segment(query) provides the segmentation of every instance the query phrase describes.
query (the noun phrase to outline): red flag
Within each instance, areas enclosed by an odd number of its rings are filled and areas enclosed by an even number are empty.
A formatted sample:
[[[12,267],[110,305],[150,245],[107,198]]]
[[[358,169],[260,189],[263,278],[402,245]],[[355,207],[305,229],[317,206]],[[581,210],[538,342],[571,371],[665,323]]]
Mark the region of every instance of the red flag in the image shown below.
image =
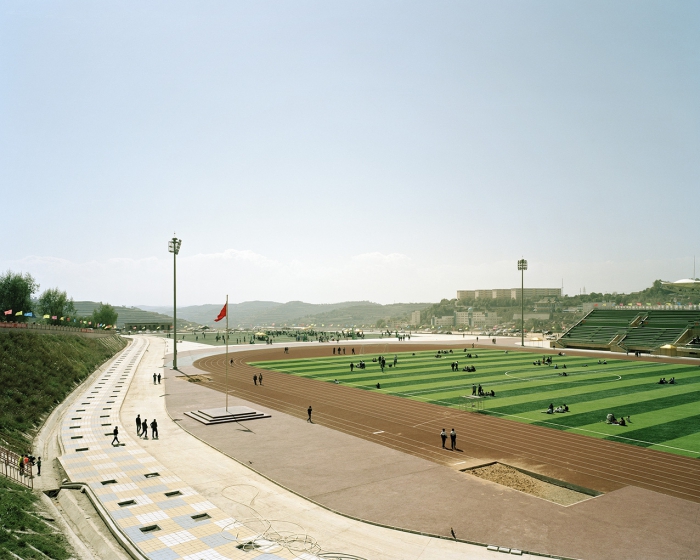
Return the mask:
[[[227,305],[225,304],[219,314],[215,320],[215,322],[217,322],[223,319],[227,314]]]
[[[12,315],[12,309],[9,309],[11,310],[4,311],[4,315]]]

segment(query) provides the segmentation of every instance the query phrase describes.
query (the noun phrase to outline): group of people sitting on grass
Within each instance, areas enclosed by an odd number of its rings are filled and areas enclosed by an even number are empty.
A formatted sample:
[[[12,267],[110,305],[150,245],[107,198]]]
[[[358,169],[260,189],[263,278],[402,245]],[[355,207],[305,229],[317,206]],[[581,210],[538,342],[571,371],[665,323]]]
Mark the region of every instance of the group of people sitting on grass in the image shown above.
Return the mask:
[[[618,420],[613,413],[608,413],[605,422],[608,424],[613,424],[622,426],[626,426],[629,423],[631,423],[631,419],[628,414],[626,421],[622,415]]]
[[[478,387],[475,385],[472,386],[472,396],[476,396],[483,397],[488,396],[495,397],[495,392],[492,390],[488,391],[484,391],[484,390],[480,384],[478,384]]]
[[[561,413],[569,412],[569,407],[565,404],[560,405],[555,408],[552,402],[550,404],[547,410],[541,412],[546,414]]]
[[[352,372],[355,368],[360,369],[365,369],[366,367],[366,365],[364,361],[362,360],[357,364],[351,363],[350,366],[350,371]],[[375,361],[377,360],[372,360]]]
[[[598,360],[598,364],[601,365],[607,365],[607,361],[606,360],[602,360],[602,363],[601,360]]]
[[[663,377],[659,380],[658,384],[675,384],[675,377],[671,377],[671,379],[667,381],[665,377]]]
[[[552,357],[550,356],[543,356],[542,359],[539,359],[535,361],[533,361],[533,365],[538,366],[545,365],[550,366],[552,363]]]
[[[454,372],[458,372],[459,370],[459,365],[458,361],[454,361],[456,362],[452,362],[451,367],[452,371]],[[464,372],[475,372],[476,368],[473,366],[466,366],[461,370]]]
[[[478,358],[478,354],[476,354],[472,355],[471,353],[467,353],[466,356],[466,358]],[[464,350],[465,354],[467,351],[466,347]]]

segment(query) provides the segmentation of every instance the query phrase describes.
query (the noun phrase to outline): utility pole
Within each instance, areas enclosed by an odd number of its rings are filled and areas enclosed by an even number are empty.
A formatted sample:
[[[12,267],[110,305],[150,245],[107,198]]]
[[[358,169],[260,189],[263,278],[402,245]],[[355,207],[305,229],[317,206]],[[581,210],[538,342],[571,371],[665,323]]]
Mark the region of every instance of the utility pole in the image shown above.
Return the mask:
[[[169,252],[173,254],[174,261],[173,262],[173,280],[174,284],[173,299],[173,320],[174,318],[173,329],[174,352],[173,363],[173,369],[177,371],[177,317],[176,294],[176,258],[179,252],[181,244],[181,239],[174,237],[169,241],[168,248]]]
[[[524,271],[527,270],[527,262],[524,258],[518,261],[518,270],[521,271],[521,347],[525,348],[524,347]]]

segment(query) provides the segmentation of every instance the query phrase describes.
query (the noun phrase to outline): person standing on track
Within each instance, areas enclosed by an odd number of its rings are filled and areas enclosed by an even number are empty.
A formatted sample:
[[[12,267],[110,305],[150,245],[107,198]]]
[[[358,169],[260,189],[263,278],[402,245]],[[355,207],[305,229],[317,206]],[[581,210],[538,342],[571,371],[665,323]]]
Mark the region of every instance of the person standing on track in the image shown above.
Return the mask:
[[[263,376],[261,372],[258,377],[259,385],[262,385],[263,383]]]
[[[158,384],[161,384],[161,374],[159,373],[158,372],[157,379]]]
[[[453,427],[450,433],[451,446],[451,450],[456,450],[456,442],[457,436],[456,432],[454,428]]]
[[[258,378],[257,374],[254,374],[253,378],[254,382],[254,386],[255,384],[257,387]]]
[[[440,435],[442,442],[442,448],[445,449],[446,449],[445,445],[447,437],[447,435],[445,429],[443,428],[440,434]]]
[[[310,405],[307,410],[308,416],[307,422],[312,423],[312,406]]]
[[[147,419],[144,419],[142,422],[141,427],[142,425],[142,438],[148,439],[147,430],[148,432],[148,424]]]
[[[158,436],[158,426],[157,422],[154,418],[151,423],[151,427],[152,439],[159,439]]]
[[[157,378],[157,375],[154,371],[153,376],[153,383],[155,386]]]
[[[138,414],[136,418],[137,436],[140,436],[141,430],[141,423],[140,414]]]
[[[111,444],[114,445],[116,441],[117,446],[118,445],[120,445],[120,443],[118,439],[118,428],[119,427],[115,426],[113,432],[113,436],[114,436]]]

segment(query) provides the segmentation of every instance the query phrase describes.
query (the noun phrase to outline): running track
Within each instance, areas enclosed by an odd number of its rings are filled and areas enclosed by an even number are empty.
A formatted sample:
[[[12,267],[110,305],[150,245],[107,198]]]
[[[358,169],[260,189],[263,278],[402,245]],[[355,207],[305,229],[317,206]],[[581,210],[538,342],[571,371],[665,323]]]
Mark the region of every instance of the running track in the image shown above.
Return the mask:
[[[700,503],[700,460],[654,450],[521,423],[497,417],[471,413],[385,394],[272,371],[264,370],[264,386],[253,386],[252,376],[261,371],[247,363],[288,358],[330,357],[332,349],[326,345],[315,347],[292,347],[288,355],[279,347],[229,354],[234,363],[228,369],[228,383],[230,394],[297,417],[306,418],[306,409],[311,403],[315,423],[441,464],[457,468],[473,462],[500,461],[602,492],[606,492],[630,485]],[[205,386],[225,392],[225,355],[216,355],[195,361],[195,367],[211,374],[213,381]],[[429,350],[461,346],[441,344],[390,343],[373,345],[364,343],[364,354]],[[443,428],[457,430],[459,454],[441,449],[439,431]]]

